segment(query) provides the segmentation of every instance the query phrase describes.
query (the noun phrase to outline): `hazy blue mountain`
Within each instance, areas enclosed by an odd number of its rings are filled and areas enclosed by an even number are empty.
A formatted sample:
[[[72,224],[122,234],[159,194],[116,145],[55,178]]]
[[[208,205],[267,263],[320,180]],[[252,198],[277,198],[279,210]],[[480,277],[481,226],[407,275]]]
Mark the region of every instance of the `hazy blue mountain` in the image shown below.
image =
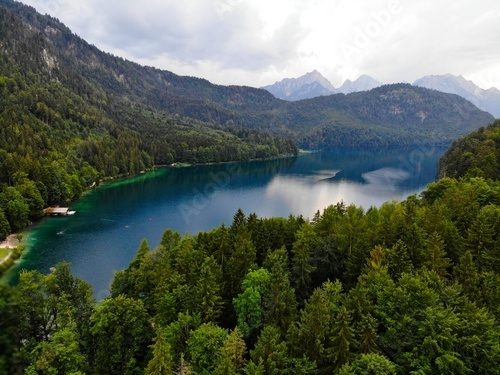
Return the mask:
[[[335,93],[335,89],[331,83],[320,73],[316,69],[297,78],[286,78],[271,85],[262,88],[273,94],[277,98],[292,101],[313,98],[319,96],[329,95]]]
[[[432,75],[423,77],[415,81],[413,85],[436,90],[443,92],[455,94],[461,96],[474,104],[479,108],[492,114],[499,119],[500,115],[500,89],[492,88],[486,90],[481,88],[471,81],[466,79],[462,76],[457,76],[450,74],[443,75]]]
[[[277,98],[292,101],[307,99],[339,93],[347,94],[355,92],[366,91],[381,86],[382,83],[367,75],[362,75],[354,81],[346,80],[341,87],[336,88],[320,73],[316,69],[298,78],[286,78],[271,85],[266,86],[262,88],[272,93]]]
[[[347,94],[355,92],[366,91],[373,89],[382,85],[383,84],[372,77],[367,75],[362,75],[354,81],[349,80],[349,79],[344,82],[341,87],[337,89],[337,92]]]

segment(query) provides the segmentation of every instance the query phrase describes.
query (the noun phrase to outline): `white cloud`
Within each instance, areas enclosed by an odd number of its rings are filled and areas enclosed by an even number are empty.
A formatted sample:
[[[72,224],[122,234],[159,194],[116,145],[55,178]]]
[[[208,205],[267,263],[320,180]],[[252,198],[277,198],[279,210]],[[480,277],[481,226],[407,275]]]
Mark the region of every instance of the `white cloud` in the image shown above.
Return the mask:
[[[218,83],[260,86],[288,76],[296,76],[317,68],[336,84],[364,73],[369,74],[385,82],[412,81],[423,75],[447,73],[461,74],[485,87],[494,86],[500,87],[500,2],[496,0],[423,0],[419,1],[397,0],[212,0],[142,0],[79,0],[22,0],[41,11],[57,17],[83,38],[105,50],[135,61],[185,74],[203,77]]]

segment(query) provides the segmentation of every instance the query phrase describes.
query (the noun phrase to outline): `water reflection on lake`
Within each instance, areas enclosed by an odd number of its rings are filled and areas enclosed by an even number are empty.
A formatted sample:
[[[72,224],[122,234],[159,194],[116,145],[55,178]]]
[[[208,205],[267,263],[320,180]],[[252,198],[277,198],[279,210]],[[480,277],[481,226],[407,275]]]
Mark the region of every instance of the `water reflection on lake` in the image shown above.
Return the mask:
[[[437,162],[443,150],[437,149],[389,151],[344,151],[313,153],[294,158],[268,161],[198,166],[183,168],[166,168],[131,179],[103,186],[91,192],[73,206],[78,213],[71,217],[45,219],[30,232],[29,248],[16,271],[23,267],[46,271],[57,262],[64,260],[71,261],[74,273],[92,284],[98,297],[106,295],[110,281],[114,272],[128,265],[141,239],[146,238],[156,246],[165,228],[172,228],[182,233],[197,233],[231,221],[235,211],[241,207],[246,213],[255,212],[262,216],[284,216],[301,214],[307,217],[329,205],[342,201],[359,205],[365,208],[393,199],[403,199],[410,194],[417,193],[429,182],[435,178]]]

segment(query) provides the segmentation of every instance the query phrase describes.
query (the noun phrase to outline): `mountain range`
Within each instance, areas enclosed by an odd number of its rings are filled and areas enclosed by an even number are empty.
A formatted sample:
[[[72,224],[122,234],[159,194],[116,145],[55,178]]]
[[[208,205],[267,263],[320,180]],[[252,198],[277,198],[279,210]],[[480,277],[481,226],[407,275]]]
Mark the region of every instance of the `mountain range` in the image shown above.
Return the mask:
[[[382,83],[367,75],[363,75],[354,81],[346,80],[340,88],[335,88],[328,79],[323,76],[320,72],[314,70],[296,78],[286,78],[271,85],[261,87],[268,91],[277,98],[285,100],[294,101],[340,93],[347,94],[356,92],[369,90],[382,85]]]
[[[471,81],[466,79],[462,76],[458,76],[450,74],[446,74],[444,75],[432,75],[423,77],[415,81],[413,85],[427,88],[437,90],[442,92],[456,94],[468,100],[479,108],[492,114],[497,118],[500,118],[500,90],[493,87],[486,90],[481,88]]]
[[[369,75],[362,75],[354,81],[346,80],[339,88],[335,88],[319,71],[315,70],[297,78],[286,78],[271,85],[262,87],[276,97],[284,100],[295,101],[340,93],[347,94],[355,92],[366,91],[384,85]],[[497,118],[500,117],[500,90],[493,88],[486,90],[479,87],[471,81],[466,79],[462,76],[458,76],[450,74],[436,75],[425,76],[415,81],[412,85],[458,95],[466,99],[481,109],[490,113]]]
[[[221,159],[233,159],[274,155],[293,152],[292,144],[307,148],[395,146],[421,144],[444,144],[494,120],[491,116],[460,97],[406,84],[387,85],[368,91],[326,96],[295,102],[280,100],[265,90],[250,87],[215,85],[204,79],[176,75],[171,72],[137,64],[101,51],[76,35],[57,19],[39,13],[33,8],[11,0],[0,0],[0,73],[8,99],[17,94],[16,87],[23,87],[30,98],[27,104],[19,104],[23,99],[18,97],[10,109],[19,117],[19,127],[0,140],[0,148],[16,153],[12,141],[18,131],[30,134],[44,131],[45,148],[40,146],[40,152],[46,153],[52,148],[60,154],[68,154],[93,166],[109,159],[98,146],[105,143],[114,150],[113,144],[125,143],[133,146],[135,158],[155,164],[181,160],[192,161],[215,161]],[[304,81],[303,90],[313,92],[321,87],[331,91],[328,81],[313,70]],[[365,76],[342,87],[347,92],[370,88],[378,83]],[[129,165],[128,154],[120,154],[120,165]],[[11,114],[4,111],[3,118],[7,121]],[[113,167],[109,165],[104,169],[109,172]]]

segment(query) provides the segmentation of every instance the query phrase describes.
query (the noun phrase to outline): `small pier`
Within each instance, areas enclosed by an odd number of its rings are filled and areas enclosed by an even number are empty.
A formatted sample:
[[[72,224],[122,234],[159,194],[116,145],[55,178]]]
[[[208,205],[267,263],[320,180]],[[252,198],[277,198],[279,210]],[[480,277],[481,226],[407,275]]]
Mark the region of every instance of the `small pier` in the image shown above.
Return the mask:
[[[69,207],[49,207],[45,209],[44,210],[44,214],[47,216],[66,216],[73,215],[77,212],[75,211],[71,211],[70,212]]]

